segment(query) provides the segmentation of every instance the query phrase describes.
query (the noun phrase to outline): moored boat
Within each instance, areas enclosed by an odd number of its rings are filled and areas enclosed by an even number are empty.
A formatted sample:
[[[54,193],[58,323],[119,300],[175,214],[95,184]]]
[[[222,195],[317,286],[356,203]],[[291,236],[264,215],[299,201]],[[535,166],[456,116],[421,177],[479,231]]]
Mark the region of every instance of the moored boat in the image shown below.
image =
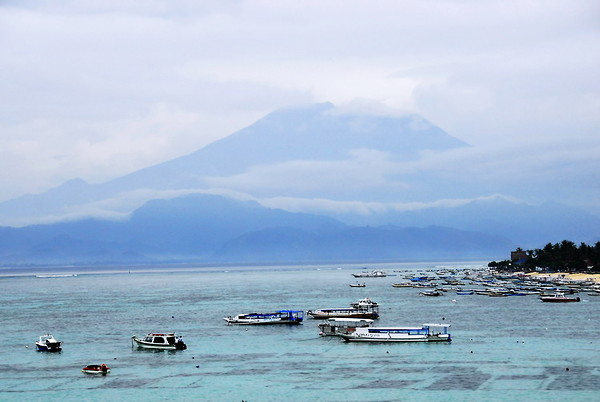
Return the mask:
[[[341,335],[345,341],[354,342],[447,342],[451,341],[451,336],[448,330],[450,325],[446,324],[423,324],[423,327],[373,327],[357,328],[351,333]]]
[[[382,277],[387,277],[387,273],[383,271],[373,271],[371,272],[364,272],[357,274],[352,274],[354,277],[359,278],[365,278]]]
[[[350,304],[350,308],[329,308],[307,311],[307,314],[313,318],[317,319],[340,318],[354,318],[375,319],[379,317],[379,313],[378,311],[379,307],[378,303],[374,302],[369,298],[365,298]]]
[[[46,334],[39,337],[39,339],[36,343],[36,351],[58,352],[62,350],[61,346],[62,342],[57,340],[50,334]]]
[[[102,365],[89,365],[83,368],[81,372],[88,374],[98,374],[105,375],[109,373],[110,373],[111,369],[105,364],[100,364]]]
[[[178,336],[174,333],[151,333],[142,338],[137,338],[137,336],[132,336],[132,340],[138,347],[148,349],[177,350],[183,350],[187,349],[187,345],[184,342],[182,337]]]
[[[229,325],[233,324],[242,325],[263,325],[286,324],[301,324],[304,317],[304,311],[292,310],[281,310],[271,313],[256,313],[240,314],[233,317],[232,316],[224,317],[224,319]]]
[[[354,284],[349,284],[350,288],[351,287],[361,288],[366,287],[366,284],[364,283],[358,283]]]
[[[432,290],[430,291],[424,291],[419,293],[420,296],[431,296],[435,297],[444,295],[443,291],[437,290]]]
[[[552,295],[548,296],[540,296],[540,300],[543,302],[553,302],[557,303],[572,302],[579,302],[581,298],[577,297],[569,297],[565,296],[565,294],[561,292],[557,292]]]
[[[371,326],[374,320],[370,319],[350,318],[337,318],[333,317],[335,318],[330,318],[317,325],[321,331],[320,331],[319,335],[324,336],[338,336],[344,334],[348,334],[354,332],[356,328],[367,327]]]

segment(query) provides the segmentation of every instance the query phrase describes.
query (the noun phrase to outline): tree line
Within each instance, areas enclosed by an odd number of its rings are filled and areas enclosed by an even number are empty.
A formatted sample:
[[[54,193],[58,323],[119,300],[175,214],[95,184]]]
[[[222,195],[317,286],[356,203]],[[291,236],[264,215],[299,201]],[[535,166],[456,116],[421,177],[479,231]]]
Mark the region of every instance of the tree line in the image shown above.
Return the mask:
[[[512,253],[512,259],[498,262],[493,261],[488,264],[489,267],[503,270],[516,271],[539,271],[541,270],[551,272],[585,272],[600,273],[600,242],[596,242],[594,246],[581,243],[578,247],[573,241],[563,240],[562,242],[553,244],[549,242],[543,249],[526,250],[518,249]]]

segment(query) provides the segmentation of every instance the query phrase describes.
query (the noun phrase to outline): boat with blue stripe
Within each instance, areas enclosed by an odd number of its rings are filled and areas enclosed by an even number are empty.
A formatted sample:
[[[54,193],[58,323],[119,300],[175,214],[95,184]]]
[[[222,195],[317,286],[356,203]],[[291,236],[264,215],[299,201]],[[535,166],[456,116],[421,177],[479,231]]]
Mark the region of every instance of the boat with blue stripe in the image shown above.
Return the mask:
[[[423,324],[422,327],[370,327],[358,328],[353,332],[349,334],[340,334],[345,341],[354,342],[451,342],[451,335],[448,331],[450,325],[446,324]]]

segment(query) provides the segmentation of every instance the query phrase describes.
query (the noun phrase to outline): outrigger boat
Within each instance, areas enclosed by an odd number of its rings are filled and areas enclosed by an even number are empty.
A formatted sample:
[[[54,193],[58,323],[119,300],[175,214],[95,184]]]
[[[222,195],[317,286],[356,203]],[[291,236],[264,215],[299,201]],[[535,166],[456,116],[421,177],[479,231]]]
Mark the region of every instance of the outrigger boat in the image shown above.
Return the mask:
[[[356,328],[367,327],[371,326],[374,320],[370,319],[350,318],[330,318],[317,325],[321,331],[320,330],[319,336],[338,336],[344,334],[348,334],[354,332]]]
[[[151,349],[174,350],[183,350],[187,349],[187,345],[184,342],[182,337],[178,336],[174,333],[150,333],[142,339],[132,336],[132,346],[134,341],[138,347],[142,348]]]
[[[451,336],[448,332],[449,324],[423,324],[423,327],[373,327],[357,328],[351,333],[341,335],[345,341],[354,342],[447,342],[451,341]]]
[[[102,365],[89,365],[83,368],[81,372],[88,374],[98,374],[105,375],[109,373],[111,371],[109,367],[105,364],[100,364]]]
[[[36,350],[39,351],[58,352],[62,350],[61,346],[62,342],[57,340],[50,334],[46,334],[39,337],[39,341],[36,342]]]
[[[354,318],[377,319],[379,316],[378,310],[379,306],[378,303],[374,302],[369,298],[365,298],[350,304],[351,308],[330,308],[315,310],[311,310],[306,313],[313,318],[317,319],[340,318]]]
[[[301,324],[304,317],[304,311],[290,310],[281,310],[271,313],[257,313],[239,314],[234,317],[230,316],[222,318],[227,322],[228,325],[236,324],[241,325],[263,325],[286,324]]]

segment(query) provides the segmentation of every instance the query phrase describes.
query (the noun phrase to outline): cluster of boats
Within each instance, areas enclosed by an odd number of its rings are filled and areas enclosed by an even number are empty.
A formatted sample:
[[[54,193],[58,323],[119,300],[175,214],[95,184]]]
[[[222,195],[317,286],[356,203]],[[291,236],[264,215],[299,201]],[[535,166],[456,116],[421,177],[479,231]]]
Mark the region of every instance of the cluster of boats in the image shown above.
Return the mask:
[[[558,303],[565,302],[579,302],[581,298],[568,296],[583,291],[592,296],[600,296],[600,285],[592,283],[584,284],[571,283],[567,284],[561,283],[562,287],[556,286],[559,284],[520,275],[488,276],[475,275],[467,273],[460,277],[454,274],[448,276],[444,275],[411,275],[405,276],[406,281],[392,284],[393,287],[401,288],[406,287],[423,289],[418,295],[436,297],[451,293],[461,296],[476,295],[483,295],[491,297],[525,296],[532,295],[538,295],[541,301]]]
[[[449,325],[443,324],[424,324],[420,327],[372,327],[375,319],[379,318],[379,304],[368,298],[364,298],[356,302],[350,303],[350,307],[325,308],[306,311],[307,315],[312,318],[326,320],[317,325],[320,330],[319,335],[324,336],[339,336],[348,342],[444,342],[451,341],[451,336],[448,332]],[[228,325],[236,324],[243,325],[301,324],[304,317],[304,312],[295,310],[281,310],[273,313],[257,313],[241,314],[224,318]]]

